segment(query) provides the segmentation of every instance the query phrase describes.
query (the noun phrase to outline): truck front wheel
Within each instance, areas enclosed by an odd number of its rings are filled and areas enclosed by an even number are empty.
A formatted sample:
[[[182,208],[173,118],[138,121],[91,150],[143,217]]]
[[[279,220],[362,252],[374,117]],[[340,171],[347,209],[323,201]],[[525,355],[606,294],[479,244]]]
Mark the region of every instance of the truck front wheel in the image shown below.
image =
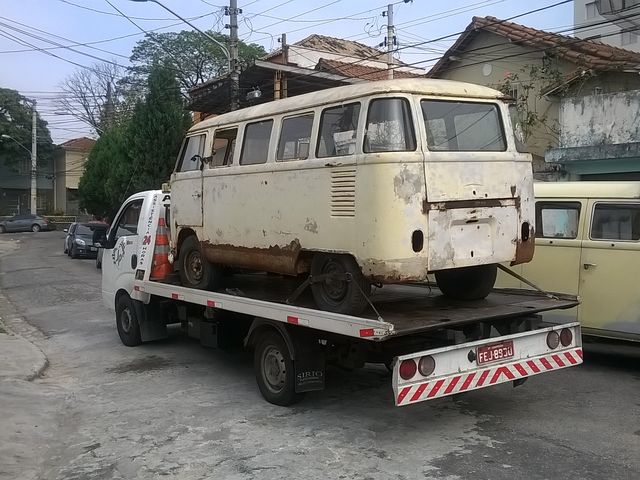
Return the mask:
[[[191,235],[182,242],[179,254],[179,272],[181,284],[186,287],[204,290],[215,290],[221,286],[221,281],[222,273],[220,269],[209,263],[204,256],[197,238],[195,235]]]
[[[439,288],[445,296],[453,299],[466,301],[484,299],[490,292],[493,288],[496,280],[497,272],[497,266],[494,264],[443,270],[435,272],[436,281]]]
[[[281,336],[274,332],[265,332],[258,340],[254,353],[254,368],[257,382],[262,396],[270,403],[281,406],[289,406],[299,401],[303,395],[295,392],[295,368],[289,350]]]
[[[127,346],[139,346],[142,342],[138,314],[140,309],[136,309],[132,299],[127,294],[123,294],[116,300],[116,323],[119,336],[123,344]]]

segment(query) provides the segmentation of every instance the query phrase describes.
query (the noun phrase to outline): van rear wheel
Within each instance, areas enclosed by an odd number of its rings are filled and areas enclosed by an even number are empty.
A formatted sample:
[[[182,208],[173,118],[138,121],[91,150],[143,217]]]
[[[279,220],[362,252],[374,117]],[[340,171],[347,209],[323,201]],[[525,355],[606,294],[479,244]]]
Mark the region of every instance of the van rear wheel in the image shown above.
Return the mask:
[[[435,274],[437,285],[444,295],[453,299],[466,301],[483,299],[490,293],[494,286],[497,275],[497,265],[492,264],[490,265],[484,265],[437,271]]]
[[[353,258],[348,255],[318,253],[313,256],[311,267],[311,273],[312,277],[325,276],[325,278],[311,285],[314,300],[319,309],[343,314],[358,315],[363,311],[367,304],[367,298],[370,293],[371,285],[363,275],[361,269]]]
[[[220,268],[214,266],[205,258],[198,240],[195,235],[191,235],[184,240],[180,248],[179,257],[179,272],[181,284],[186,287],[207,290],[215,290],[221,286],[221,281],[222,273]]]

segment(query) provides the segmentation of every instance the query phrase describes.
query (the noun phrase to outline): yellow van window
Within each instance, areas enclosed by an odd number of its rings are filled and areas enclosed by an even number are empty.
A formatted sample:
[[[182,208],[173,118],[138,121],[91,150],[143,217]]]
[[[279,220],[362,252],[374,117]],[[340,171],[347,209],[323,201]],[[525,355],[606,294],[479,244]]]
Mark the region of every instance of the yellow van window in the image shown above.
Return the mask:
[[[581,204],[578,202],[536,202],[536,237],[543,238],[558,238],[575,239],[578,234],[578,224]]]
[[[590,235],[592,239],[634,241],[640,240],[640,204],[621,204],[599,203],[595,205]]]

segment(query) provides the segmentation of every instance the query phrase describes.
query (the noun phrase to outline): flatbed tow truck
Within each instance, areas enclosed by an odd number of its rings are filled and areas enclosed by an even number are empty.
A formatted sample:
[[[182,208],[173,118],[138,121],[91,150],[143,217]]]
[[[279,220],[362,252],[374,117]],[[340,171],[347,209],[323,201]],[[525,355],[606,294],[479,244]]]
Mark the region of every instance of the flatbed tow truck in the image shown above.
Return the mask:
[[[307,290],[300,288],[301,280],[260,273],[235,273],[229,276],[223,291],[214,292],[183,287],[171,271],[156,280],[157,272],[170,257],[167,224],[170,196],[160,191],[148,191],[132,195],[121,207],[103,243],[103,300],[116,314],[116,324],[122,343],[130,346],[167,337],[167,324],[180,323],[190,336],[199,338],[203,345],[223,348],[237,343],[253,349],[256,380],[263,397],[271,403],[286,406],[299,401],[303,393],[323,389],[327,363],[355,369],[369,362],[385,364],[391,371],[394,402],[397,407],[510,382],[517,386],[531,376],[582,364],[581,327],[576,322],[559,325],[545,323],[539,313],[550,310],[571,308],[579,304],[575,296],[526,290],[497,289],[482,301],[454,301],[444,296],[431,284],[385,286],[373,291],[367,311],[358,317],[315,309]],[[134,225],[130,225],[132,208],[137,210]]]

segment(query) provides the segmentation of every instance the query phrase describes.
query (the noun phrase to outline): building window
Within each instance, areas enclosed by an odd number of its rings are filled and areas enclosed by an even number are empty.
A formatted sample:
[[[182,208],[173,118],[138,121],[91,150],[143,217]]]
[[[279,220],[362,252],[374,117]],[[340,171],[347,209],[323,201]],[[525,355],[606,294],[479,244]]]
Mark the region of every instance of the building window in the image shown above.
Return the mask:
[[[590,2],[592,3],[588,3],[585,5],[586,13],[586,19],[593,19],[597,17],[598,15],[597,7],[596,6],[596,2]]]
[[[630,45],[634,44],[638,42],[638,34],[635,32],[631,31],[621,32],[621,45]]]

